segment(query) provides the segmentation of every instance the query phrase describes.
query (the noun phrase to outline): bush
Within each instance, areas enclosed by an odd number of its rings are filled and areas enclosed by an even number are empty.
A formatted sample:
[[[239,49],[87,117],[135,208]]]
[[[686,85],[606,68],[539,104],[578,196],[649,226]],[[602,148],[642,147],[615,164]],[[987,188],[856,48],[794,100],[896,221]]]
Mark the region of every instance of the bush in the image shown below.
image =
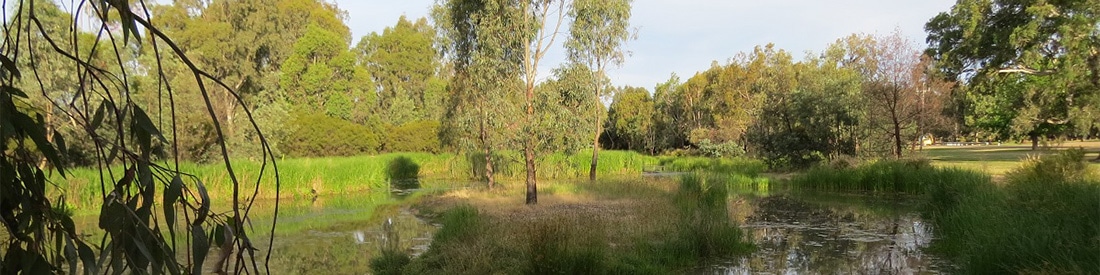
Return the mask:
[[[391,152],[425,152],[438,153],[441,149],[441,144],[438,136],[439,122],[433,121],[414,121],[398,126],[388,127],[384,145],[384,151]]]
[[[718,158],[731,158],[744,156],[745,153],[741,146],[735,142],[731,141],[720,143],[714,143],[707,139],[703,139],[697,144],[699,152],[704,156]]]
[[[291,131],[280,145],[283,152],[290,156],[301,157],[346,156],[376,153],[380,147],[380,137],[371,128],[344,120],[327,116],[323,114],[298,114],[290,123]]]
[[[386,174],[391,188],[398,189],[414,189],[419,188],[419,174],[420,166],[407,157],[405,156],[400,156],[391,160],[388,164]]]

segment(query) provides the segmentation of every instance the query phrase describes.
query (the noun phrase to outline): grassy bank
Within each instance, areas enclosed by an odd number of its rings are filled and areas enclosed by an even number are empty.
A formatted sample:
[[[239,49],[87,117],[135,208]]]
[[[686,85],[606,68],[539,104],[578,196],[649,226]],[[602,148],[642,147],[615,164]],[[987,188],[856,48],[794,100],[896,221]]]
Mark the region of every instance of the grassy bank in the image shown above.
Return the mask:
[[[286,159],[278,161],[281,183],[278,198],[308,198],[317,195],[389,191],[390,179],[397,175],[403,178],[408,176],[404,170],[413,169],[419,185],[430,188],[451,186],[458,182],[475,181],[481,178],[484,172],[484,155],[429,154],[425,153],[397,153],[373,156]],[[102,202],[101,177],[99,170],[90,168],[71,169],[67,179],[55,176],[51,179],[59,188],[51,190],[51,198],[63,195],[72,207],[79,211],[96,210]],[[587,177],[591,153],[582,151],[572,155],[557,153],[542,156],[537,167],[541,179],[563,179]],[[210,164],[181,163],[180,170],[196,177],[199,182],[203,183],[214,201],[223,202],[230,200],[233,187],[224,167],[220,163]],[[597,169],[600,175],[631,175],[640,174],[643,166],[657,164],[657,158],[628,151],[603,151]],[[502,152],[494,157],[498,162],[495,168],[497,178],[503,180],[521,179],[524,175],[522,156],[519,152]],[[232,162],[243,189],[250,193],[254,188],[261,171],[261,163],[241,160]],[[275,198],[274,174],[269,169],[260,181],[258,197],[262,199]],[[113,183],[125,173],[121,167],[111,167],[109,173],[103,173],[104,182]],[[400,164],[401,169],[394,171],[394,164]]]
[[[932,160],[932,164],[938,167],[952,167],[978,171],[986,173],[998,178],[1020,166],[1027,157],[1053,155],[1069,149],[1081,148],[1089,153],[1084,158],[1088,160],[1095,159],[1096,152],[1100,152],[1100,141],[1078,142],[1080,141],[1053,144],[1048,147],[1043,147],[1038,150],[1032,150],[1030,144],[1011,144],[984,146],[929,146],[918,152],[914,152],[915,156]],[[1091,164],[1096,169],[1100,169],[1100,162]]]
[[[1094,166],[1083,161],[1084,153],[1079,149],[1025,160],[1021,166],[1004,174],[1003,182],[995,183],[987,174],[956,168],[939,168],[920,161],[894,161],[878,162],[852,168],[834,168],[824,167],[811,170],[792,179],[790,185],[792,189],[851,193],[906,194],[922,199],[925,217],[930,220],[939,239],[933,242],[933,249],[953,260],[962,273],[1064,273],[1079,274],[1100,270],[1100,179]]]
[[[435,236],[428,252],[408,262],[403,257],[391,255],[375,259],[375,273],[384,274],[662,274],[685,272],[706,259],[738,255],[752,250],[739,229],[730,219],[727,198],[730,177],[688,175],[681,179],[659,178],[604,180],[593,182],[560,182],[546,185],[538,207],[526,207],[512,194],[520,191],[506,190],[453,192],[438,198],[424,201],[416,207],[439,222],[443,226]]]

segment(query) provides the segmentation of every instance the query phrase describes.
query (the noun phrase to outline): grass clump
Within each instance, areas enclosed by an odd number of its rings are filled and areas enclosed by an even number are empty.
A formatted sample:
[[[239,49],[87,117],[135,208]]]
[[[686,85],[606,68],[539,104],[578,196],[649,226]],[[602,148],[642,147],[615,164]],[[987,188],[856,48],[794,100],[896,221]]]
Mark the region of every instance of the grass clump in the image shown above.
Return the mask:
[[[679,213],[678,230],[680,237],[673,241],[667,249],[666,253],[673,253],[699,259],[728,256],[750,251],[753,245],[745,242],[740,229],[729,219],[728,198],[727,187],[730,183],[727,177],[708,175],[691,174],[683,177],[678,192],[673,196]]]
[[[964,185],[951,192],[940,192],[954,195],[938,199],[941,204],[930,209],[929,216],[942,240],[934,242],[934,249],[955,258],[962,273],[1067,273],[1082,274],[1100,270],[1100,180],[1083,161],[1083,151],[1072,150],[1045,157],[1028,159],[1021,167],[1006,174],[1006,182],[1002,188],[988,182]],[[943,188],[953,188],[945,184]]]

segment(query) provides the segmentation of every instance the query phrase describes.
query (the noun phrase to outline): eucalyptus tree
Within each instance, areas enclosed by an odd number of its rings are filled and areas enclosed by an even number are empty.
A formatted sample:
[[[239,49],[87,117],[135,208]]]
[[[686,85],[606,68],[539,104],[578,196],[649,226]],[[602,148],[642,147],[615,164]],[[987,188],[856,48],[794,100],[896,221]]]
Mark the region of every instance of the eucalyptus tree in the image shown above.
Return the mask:
[[[199,66],[150,19],[147,9],[127,5],[129,1],[88,1],[72,15],[59,12],[50,1],[24,0],[4,15],[4,38],[0,44],[0,219],[8,238],[0,274],[103,273],[202,273],[211,245],[221,247],[214,270],[223,273],[259,273],[257,248],[249,237],[251,203],[262,183],[272,179],[270,173],[256,177],[256,183],[239,181],[230,159],[223,128],[215,108],[214,89],[226,89],[239,101],[232,87]],[[211,120],[228,180],[232,183],[232,210],[214,211],[204,182],[180,169],[180,158],[162,158],[159,151],[177,151],[177,142],[167,140],[162,132],[179,130],[173,110],[171,121],[158,126],[146,110],[160,108],[134,98],[141,93],[157,93],[168,99],[170,110],[178,91],[166,80],[164,67],[134,62],[132,50],[151,46],[157,60],[177,59],[184,64],[205,104],[206,120]],[[99,179],[93,186],[102,202],[97,226],[104,231],[98,252],[79,234],[63,195],[54,200],[54,194],[66,193],[54,176],[71,177],[63,152],[71,141],[47,138],[48,129],[42,116],[46,111],[33,103],[46,102],[63,111],[56,113],[81,132],[73,137],[94,145],[92,156]],[[274,159],[261,134],[259,141],[264,153],[261,171],[270,172]],[[138,76],[155,75],[153,85],[141,86],[136,80]],[[52,73],[43,70],[53,70],[61,76],[74,71],[76,81],[62,77],[42,77]],[[77,24],[75,18],[92,18],[88,24]]]
[[[525,83],[524,97],[525,113],[523,127],[524,138],[521,142],[524,148],[524,153],[526,176],[526,204],[537,204],[536,148],[539,144],[537,126],[538,122],[535,116],[536,87],[539,75],[539,67],[540,63],[553,46],[561,25],[565,21],[566,9],[569,0],[521,0],[518,4],[518,10],[520,14],[519,26],[511,26],[512,34],[522,48],[522,76]]]
[[[992,123],[997,129],[986,130],[1029,136],[1036,149],[1040,135],[1063,134],[1071,129],[1083,134],[1097,127],[1100,117],[1097,95],[1100,91],[1100,0],[1056,1],[959,0],[949,11],[938,14],[926,24],[929,46],[927,53],[934,58],[940,71],[949,79],[966,83],[965,89],[972,100],[971,120],[979,120],[986,115],[999,115],[1008,119],[1008,123]]]
[[[521,78],[525,47],[514,35],[519,27],[513,24],[521,20],[522,11],[516,6],[504,1],[448,0],[435,3],[432,12],[432,16],[441,37],[440,46],[454,71],[449,85],[450,89],[440,135],[443,142],[454,146],[481,151],[484,167],[480,172],[490,187],[494,186],[494,152],[505,142],[506,132],[515,130],[517,125],[509,124],[509,117],[514,117],[517,109],[512,99],[522,87]]]
[[[386,120],[396,125],[418,120],[438,120],[441,116],[443,92],[440,75],[441,62],[439,52],[435,44],[436,30],[424,17],[412,22],[402,15],[394,26],[388,27],[381,33],[372,33],[363,37],[355,48],[355,52],[359,55],[359,61],[370,73],[380,96],[377,103],[379,109],[389,116]]]
[[[567,53],[572,61],[584,64],[593,70],[595,74],[594,80],[591,84],[594,98],[601,103],[610,90],[603,89],[610,82],[607,78],[606,70],[611,66],[620,66],[625,60],[627,53],[622,47],[629,40],[634,37],[629,27],[632,5],[632,0],[574,0],[570,11],[573,21],[570,27],[570,36],[566,44]],[[594,114],[595,129],[592,140],[593,154],[589,174],[589,180],[595,180],[600,148],[599,141],[602,132],[603,114],[603,109],[596,107]]]
[[[182,0],[162,5],[153,5],[150,12],[157,23],[162,24],[164,33],[177,39],[182,49],[186,50],[198,65],[209,69],[215,77],[230,83],[228,89],[215,89],[215,106],[220,121],[225,124],[230,142],[238,148],[244,148],[257,140],[256,132],[249,130],[249,125],[237,123],[241,111],[255,111],[266,114],[265,118],[279,121],[260,121],[267,126],[281,126],[291,105],[285,102],[285,89],[281,87],[281,67],[295,51],[294,47],[311,25],[343,37],[350,37],[350,30],[343,24],[346,14],[331,3],[317,0],[218,0],[210,1]],[[190,75],[184,70],[166,75],[169,80],[180,84],[187,83]],[[207,144],[195,144],[196,149],[212,146],[211,139],[199,139]],[[146,66],[182,67],[181,64],[167,64],[148,63]],[[213,129],[207,125],[195,125],[188,129]],[[195,90],[196,85],[185,85],[180,87]],[[238,100],[232,95],[237,92],[244,96]],[[255,150],[246,154],[254,155],[263,153]],[[203,120],[183,120],[187,123]],[[152,55],[147,48],[145,54]],[[178,60],[165,60],[170,63]]]

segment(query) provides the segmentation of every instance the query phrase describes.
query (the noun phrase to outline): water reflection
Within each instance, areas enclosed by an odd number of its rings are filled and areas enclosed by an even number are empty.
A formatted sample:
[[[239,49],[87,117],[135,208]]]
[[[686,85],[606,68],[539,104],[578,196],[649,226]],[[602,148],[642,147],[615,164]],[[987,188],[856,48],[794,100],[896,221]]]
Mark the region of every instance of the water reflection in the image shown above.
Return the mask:
[[[330,197],[317,201],[297,203],[293,202],[287,203],[290,207],[280,214],[279,226],[276,230],[275,242],[272,246],[271,270],[273,274],[315,274],[319,271],[335,274],[370,274],[370,260],[380,255],[383,249],[394,249],[418,255],[426,251],[436,227],[418,218],[410,211],[389,201],[363,202],[350,195],[349,197]]]
[[[721,274],[939,274],[945,264],[942,260],[923,251],[932,240],[931,228],[913,211],[899,211],[896,206],[888,203],[877,204],[870,208],[866,205],[840,204],[825,205],[807,202],[787,196],[774,196],[763,198],[736,198],[731,206],[731,213],[756,243],[758,250],[748,257],[730,262],[714,263],[704,269],[704,273]]]

